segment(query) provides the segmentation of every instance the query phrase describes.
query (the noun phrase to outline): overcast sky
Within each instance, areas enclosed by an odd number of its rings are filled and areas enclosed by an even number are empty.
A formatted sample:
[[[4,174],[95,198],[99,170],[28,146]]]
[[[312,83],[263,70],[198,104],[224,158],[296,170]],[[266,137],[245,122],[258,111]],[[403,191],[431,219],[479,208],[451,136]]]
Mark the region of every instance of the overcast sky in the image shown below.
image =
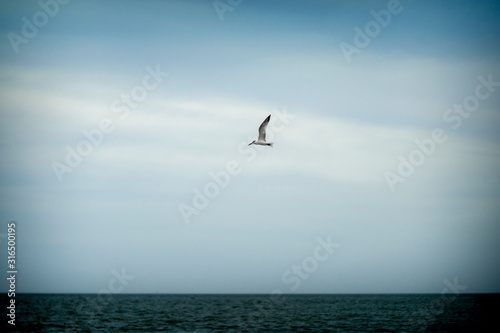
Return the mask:
[[[6,242],[7,222],[17,221],[17,291],[32,292],[217,293],[362,293],[441,292],[448,282],[456,279],[464,292],[500,292],[500,65],[500,3],[493,1],[333,1],[74,1],[65,4],[43,1],[2,2],[0,18],[0,178],[1,262],[7,263]],[[275,147],[246,146],[256,138],[258,125],[271,113],[268,137]]]

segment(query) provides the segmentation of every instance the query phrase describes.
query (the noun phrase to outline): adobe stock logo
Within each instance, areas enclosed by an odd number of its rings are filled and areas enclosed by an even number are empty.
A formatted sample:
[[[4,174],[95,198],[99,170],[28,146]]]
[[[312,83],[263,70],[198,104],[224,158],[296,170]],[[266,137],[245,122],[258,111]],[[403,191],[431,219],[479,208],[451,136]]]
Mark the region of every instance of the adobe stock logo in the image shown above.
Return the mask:
[[[352,56],[355,54],[360,54],[362,49],[368,47],[372,40],[380,34],[383,28],[386,28],[390,23],[394,15],[401,13],[404,8],[398,0],[389,0],[387,4],[387,9],[382,9],[377,12],[373,10],[369,14],[375,19],[366,23],[363,29],[355,25],[353,29],[355,34],[353,40],[353,45],[342,41],[339,46],[348,64],[352,61]]]
[[[461,293],[461,291],[467,289],[467,285],[459,285],[457,276],[455,277],[453,283],[446,279],[442,282],[447,286],[441,290],[441,297],[438,299],[436,298],[425,307],[421,308],[417,311],[413,312],[409,319],[409,323],[415,328],[420,327],[419,332],[424,332],[428,326],[432,324],[437,318],[437,316],[441,315],[451,303],[453,303]],[[445,296],[451,291],[454,295],[450,297]]]
[[[66,328],[74,332],[88,331],[99,319],[106,310],[106,307],[111,303],[115,301],[113,295],[115,295],[123,292],[125,288],[129,285],[129,282],[134,280],[135,276],[127,274],[125,267],[122,267],[120,272],[114,269],[110,271],[113,277],[109,279],[107,287],[100,290],[95,297],[85,297],[85,300],[76,306],[75,311],[80,317],[87,319],[88,327],[83,328],[78,326],[76,323],[69,321],[66,324]]]
[[[223,170],[215,172],[209,172],[209,176],[212,181],[207,181],[201,188],[196,187],[192,189],[193,194],[190,205],[184,202],[178,203],[178,208],[183,220],[186,224],[190,224],[193,216],[198,216],[224,189],[228,187],[232,179],[243,171],[243,164],[237,159],[232,159],[227,162]],[[273,116],[267,128],[268,135],[272,138],[275,133],[279,133],[285,129],[296,116],[288,113],[286,109],[275,112],[276,117]],[[245,156],[245,162],[251,162],[256,158],[258,153],[263,147],[249,146],[247,143],[255,138],[253,136],[238,144],[237,151],[241,157]]]
[[[227,11],[231,12],[241,4],[243,0],[226,0],[224,1],[220,0],[214,0],[212,3],[215,10],[220,20],[220,21],[224,21],[224,15]]]
[[[63,176],[67,173],[71,174],[83,161],[87,157],[98,147],[103,143],[105,136],[111,134],[116,128],[116,124],[108,116],[101,119],[97,128],[85,129],[81,132],[84,138],[73,147],[69,145],[65,146],[66,154],[64,161],[53,161],[51,165],[54,172],[59,182],[63,182]],[[131,109],[139,107],[141,102],[143,102],[154,89],[158,88],[163,81],[169,76],[169,73],[161,71],[158,64],[155,69],[147,65],[145,69],[147,73],[142,79],[142,83],[135,86],[130,89],[129,93],[122,93],[119,98],[115,99],[111,105],[111,111],[122,119],[127,119]]]
[[[289,289],[292,292],[296,292],[300,287],[302,282],[306,280],[319,269],[320,263],[325,262],[333,255],[334,251],[340,247],[340,244],[333,242],[330,234],[325,238],[318,237],[316,246],[312,252],[312,256],[305,257],[302,261],[300,265],[293,264],[290,269],[285,270],[282,275],[282,281],[285,285],[290,284]],[[247,331],[255,327],[256,324],[261,325],[267,320],[276,316],[281,307],[286,300],[284,291],[280,289],[273,289],[268,299],[262,300],[255,300],[253,303],[257,310],[248,313],[246,317],[237,317],[236,320],[239,327],[239,331]]]
[[[49,0],[45,1],[41,0],[37,2],[42,10],[36,12],[32,15],[31,20],[24,16],[20,19],[23,23],[21,28],[20,35],[10,31],[7,36],[15,53],[19,53],[19,46],[22,44],[26,44],[38,35],[39,29],[45,27],[48,23],[50,19],[54,17],[59,13],[60,5],[65,5],[71,0]]]
[[[313,256],[311,256],[304,258],[300,265],[292,265],[290,269],[285,271],[282,276],[282,281],[286,284],[291,284],[290,289],[292,291],[296,291],[300,286],[302,281],[307,280],[313,272],[314,273],[318,268],[319,262],[323,262],[329,259],[335,249],[339,248],[340,244],[332,242],[330,234],[326,239],[317,238],[318,245],[315,248],[313,252]]]
[[[432,130],[430,137],[421,140],[415,139],[416,148],[409,153],[407,158],[401,155],[398,156],[399,163],[395,172],[387,171],[383,174],[392,193],[394,192],[397,184],[403,182],[414,173],[416,169],[424,164],[427,159],[435,153],[439,144],[443,144],[448,138],[443,128],[436,128]],[[487,79],[481,75],[477,77],[479,84],[477,84],[473,94],[466,96],[460,104],[455,103],[452,108],[448,108],[443,114],[442,118],[445,123],[450,123],[453,130],[458,130],[462,124],[463,120],[469,118],[471,114],[479,109],[481,102],[487,100],[500,85],[500,81],[494,81],[492,75],[493,74],[489,74]]]

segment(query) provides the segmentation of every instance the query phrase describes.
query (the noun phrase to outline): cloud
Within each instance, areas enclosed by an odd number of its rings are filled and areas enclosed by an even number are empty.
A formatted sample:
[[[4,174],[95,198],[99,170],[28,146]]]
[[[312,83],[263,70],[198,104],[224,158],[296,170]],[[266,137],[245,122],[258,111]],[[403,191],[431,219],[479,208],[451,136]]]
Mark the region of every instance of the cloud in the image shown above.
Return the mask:
[[[91,12],[84,4],[69,4],[20,53],[18,58],[5,57],[0,68],[0,87],[1,213],[4,220],[19,219],[25,276],[36,276],[46,258],[54,258],[41,281],[27,280],[26,291],[99,291],[109,281],[109,271],[125,266],[136,278],[130,292],[153,291],[229,291],[251,291],[268,292],[281,283],[281,273],[310,254],[317,236],[333,233],[343,249],[317,276],[319,284],[304,284],[303,292],[429,291],[452,271],[480,285],[479,273],[469,273],[471,265],[487,273],[486,252],[494,253],[498,230],[495,223],[498,211],[498,96],[496,92],[455,131],[443,119],[443,112],[475,91],[478,76],[491,74],[500,80],[496,58],[485,56],[468,57],[448,51],[445,55],[433,51],[451,32],[432,14],[434,42],[423,45],[413,28],[427,12],[407,9],[349,65],[338,48],[339,41],[352,37],[352,26],[365,23],[372,5],[344,4],[349,9],[313,7],[306,13],[280,3],[269,5],[243,3],[222,23],[210,3],[190,2],[149,3],[134,7],[131,2],[120,8],[122,16],[92,15],[92,26],[87,25]],[[179,202],[192,203],[194,190],[213,180],[209,173],[224,170],[229,161],[237,161],[241,169],[189,226],[183,222],[178,209]],[[387,171],[397,172],[400,156],[406,158],[418,148],[415,139],[426,140],[437,126],[449,137],[392,193],[383,174]],[[147,65],[172,74],[125,116],[112,106],[144,81]],[[85,132],[98,130],[103,119],[112,120],[113,128],[90,145],[91,152],[59,182],[51,164],[55,161],[66,164],[68,148],[75,150],[89,139]],[[257,135],[258,125],[271,113],[268,139],[275,142],[274,148],[247,146]],[[11,30],[21,22],[19,17],[4,23]],[[285,111],[293,116],[286,124],[279,115]],[[2,52],[12,52],[3,43]]]

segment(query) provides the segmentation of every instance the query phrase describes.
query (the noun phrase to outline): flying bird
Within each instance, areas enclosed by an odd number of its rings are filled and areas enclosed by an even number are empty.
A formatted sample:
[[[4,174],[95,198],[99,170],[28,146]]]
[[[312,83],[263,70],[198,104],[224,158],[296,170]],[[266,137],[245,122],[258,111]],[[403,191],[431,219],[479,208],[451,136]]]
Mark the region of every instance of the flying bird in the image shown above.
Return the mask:
[[[268,124],[270,120],[271,115],[269,115],[263,122],[260,126],[259,128],[259,132],[258,139],[251,142],[249,145],[255,144],[256,145],[270,146],[273,147],[273,143],[270,143],[266,142],[266,129]]]

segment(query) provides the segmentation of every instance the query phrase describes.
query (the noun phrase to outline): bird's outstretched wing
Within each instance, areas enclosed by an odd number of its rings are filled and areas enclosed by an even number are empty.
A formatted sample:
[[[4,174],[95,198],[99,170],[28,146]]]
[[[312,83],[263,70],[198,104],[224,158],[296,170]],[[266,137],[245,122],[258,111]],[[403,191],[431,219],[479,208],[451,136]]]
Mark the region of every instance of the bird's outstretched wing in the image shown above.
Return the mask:
[[[260,126],[259,128],[259,132],[258,141],[265,141],[266,137],[266,129],[268,124],[270,120],[271,115],[269,115],[263,122]]]

